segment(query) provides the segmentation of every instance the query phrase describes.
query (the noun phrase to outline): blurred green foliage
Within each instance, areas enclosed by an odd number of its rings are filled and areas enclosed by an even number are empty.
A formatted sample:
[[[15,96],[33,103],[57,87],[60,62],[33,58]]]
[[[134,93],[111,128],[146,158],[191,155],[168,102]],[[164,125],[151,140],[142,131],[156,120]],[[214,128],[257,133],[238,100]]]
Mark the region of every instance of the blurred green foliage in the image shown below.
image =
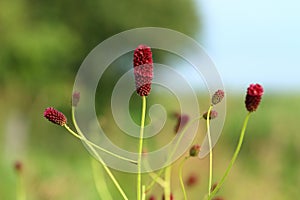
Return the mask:
[[[175,0],[171,2],[156,0],[147,0],[143,1],[135,0],[128,1],[112,0],[103,0],[97,1],[87,0],[80,0],[75,2],[70,0],[58,1],[60,0],[11,0],[11,1],[0,1],[0,42],[1,46],[0,57],[0,84],[7,84],[17,83],[22,85],[23,89],[31,91],[35,91],[57,85],[65,84],[73,81],[76,72],[86,55],[98,44],[107,38],[122,31],[133,28],[149,26],[155,26],[169,28],[177,30],[192,36],[200,29],[200,21],[193,1],[189,0]]]
[[[299,96],[290,96],[268,95],[263,97],[262,103],[258,110],[252,114],[246,133],[244,144],[236,163],[220,193],[226,199],[243,199],[247,200],[254,199],[275,200],[298,199],[298,186],[300,182],[300,162],[298,158],[300,154],[298,127],[299,112],[292,112],[300,109]],[[36,109],[37,116],[31,116],[34,122],[32,131],[40,134],[30,139],[27,148],[27,156],[21,158],[24,163],[27,195],[29,199],[34,200],[99,199],[93,181],[92,172],[88,153],[79,141],[69,135],[63,128],[49,123],[40,117],[40,110]],[[234,151],[246,112],[243,102],[244,96],[229,97],[226,122],[220,139],[214,150],[214,181],[218,181],[225,169]],[[187,188],[188,195],[191,200],[198,199],[206,192],[207,184],[208,162],[207,158],[200,160],[196,158],[188,161],[184,169],[184,176],[185,180],[190,174],[198,175],[199,183],[193,187]],[[0,199],[14,199],[16,179],[11,162],[0,161]],[[129,196],[134,199],[135,195],[134,187],[127,182],[136,182],[134,174],[113,171]],[[172,191],[178,196],[182,195],[178,179],[178,162],[173,168]],[[98,178],[106,179],[108,186],[113,192],[114,199],[120,199],[119,194],[107,176]],[[159,199],[162,194],[162,190],[156,186],[152,193]],[[169,131],[176,125],[176,119],[170,119]],[[115,130],[113,123],[108,121],[105,126],[111,130]],[[203,120],[200,124],[200,135],[205,128]],[[5,101],[0,100],[0,109],[4,109]],[[14,156],[12,152],[7,152],[7,156]],[[2,114],[0,121],[7,119]]]

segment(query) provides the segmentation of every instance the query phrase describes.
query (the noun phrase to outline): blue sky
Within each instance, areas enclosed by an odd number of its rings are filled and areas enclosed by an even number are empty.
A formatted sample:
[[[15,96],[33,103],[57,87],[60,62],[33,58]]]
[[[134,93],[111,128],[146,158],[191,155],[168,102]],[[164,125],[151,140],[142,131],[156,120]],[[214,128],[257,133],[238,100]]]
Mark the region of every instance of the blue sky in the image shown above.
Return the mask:
[[[262,83],[266,89],[274,91],[284,90],[285,91],[295,91],[300,92],[300,1],[294,0],[284,0],[286,1],[270,0],[198,0],[203,26],[202,35],[197,38],[206,50],[209,55],[214,61],[223,79],[226,88],[237,90],[244,89],[249,83],[256,82]]]

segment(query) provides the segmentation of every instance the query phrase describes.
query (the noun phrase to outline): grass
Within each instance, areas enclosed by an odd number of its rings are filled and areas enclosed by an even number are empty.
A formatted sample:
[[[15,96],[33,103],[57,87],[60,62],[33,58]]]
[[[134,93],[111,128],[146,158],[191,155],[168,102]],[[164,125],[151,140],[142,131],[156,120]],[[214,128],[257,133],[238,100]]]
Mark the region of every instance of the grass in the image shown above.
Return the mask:
[[[16,174],[13,169],[13,162],[17,159],[23,160],[27,195],[29,200],[62,200],[71,199],[75,200],[90,199],[99,199],[93,180],[89,154],[79,141],[67,134],[64,129],[48,123],[42,116],[43,109],[52,104],[44,95],[32,102],[27,100],[31,109],[27,111],[25,106],[21,106],[22,102],[15,99],[16,94],[4,92],[3,97],[0,101],[0,107],[2,111],[0,115],[0,146],[5,148],[0,155],[0,199],[15,199]],[[300,96],[290,95],[281,96],[275,94],[263,97],[262,103],[257,112],[251,116],[242,149],[236,163],[220,193],[225,199],[237,200],[242,199],[246,200],[255,199],[274,200],[297,199],[300,182],[300,148],[299,144],[300,138],[298,125],[300,105]],[[237,96],[228,99],[227,116],[223,133],[214,151],[214,178],[213,182],[218,180],[224,171],[231,157],[237,142],[243,119],[246,114],[243,102],[243,96]],[[186,162],[183,173],[184,180],[190,174],[196,174],[199,178],[199,184],[186,189],[190,200],[201,198],[207,189],[208,167],[208,158],[202,160],[191,159]],[[17,113],[26,118],[27,130],[21,133],[25,135],[24,140],[19,142],[23,147],[22,151],[16,146],[8,146],[10,140],[18,141],[18,137],[13,139],[8,136],[8,121]],[[135,184],[128,184],[129,181],[135,183],[136,175],[113,171],[131,200],[136,198]],[[172,192],[176,195],[182,196],[178,178],[178,164],[173,167],[172,180]],[[163,191],[156,186],[153,192],[159,200]],[[111,181],[107,180],[108,187],[114,192],[115,188]],[[114,199],[121,199],[117,192],[112,193]],[[168,127],[174,126],[176,121],[172,119]],[[65,98],[60,105],[70,103]],[[106,127],[110,130],[110,124],[106,121]],[[106,175],[98,178],[107,179]],[[62,109],[68,111],[67,107]]]

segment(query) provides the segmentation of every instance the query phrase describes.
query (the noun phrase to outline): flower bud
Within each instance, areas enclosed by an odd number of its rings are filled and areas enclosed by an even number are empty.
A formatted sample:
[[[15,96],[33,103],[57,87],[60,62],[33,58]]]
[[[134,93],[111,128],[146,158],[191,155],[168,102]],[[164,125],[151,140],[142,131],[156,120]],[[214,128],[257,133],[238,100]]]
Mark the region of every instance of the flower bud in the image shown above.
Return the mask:
[[[64,114],[60,112],[52,107],[48,107],[50,108],[45,109],[44,113],[44,117],[50,121],[51,122],[58,125],[63,126],[67,123],[67,119]]]
[[[148,200],[156,200],[156,199],[154,195],[151,195]]]
[[[170,197],[169,199],[165,199],[165,195],[162,196],[162,200],[174,200],[173,194],[171,192]]]
[[[80,92],[74,92],[72,96],[72,106],[76,107],[78,105],[80,98]]]
[[[191,174],[188,178],[186,182],[187,186],[191,186],[189,187],[196,185],[198,182],[198,178],[195,174]]]
[[[181,114],[183,115],[176,113],[175,115],[177,119],[177,123],[175,127],[175,133],[181,132],[180,131],[184,128],[182,127],[186,126],[189,120],[189,116],[185,114]]]
[[[217,118],[218,114],[218,112],[214,110],[211,110],[209,118],[210,120],[213,119]],[[206,121],[207,119],[208,111],[207,113],[206,111],[203,115],[203,117]]]
[[[200,146],[201,145],[198,144],[194,145],[191,147],[189,152],[190,156],[195,157],[199,154],[200,150]]]
[[[23,170],[23,163],[21,161],[17,161],[14,163],[14,167],[16,171],[16,172],[21,173]]]
[[[218,184],[219,183],[214,183],[211,187],[210,191],[211,190],[212,193],[214,191]]]
[[[224,91],[222,90],[217,90],[212,97],[211,102],[214,106],[215,105],[221,102],[224,97]]]
[[[134,66],[134,72],[136,89],[137,93],[141,96],[148,96],[150,92],[151,88],[151,85],[153,77],[153,66],[152,53],[151,48],[145,45],[140,45],[135,49],[134,54],[133,64]]]
[[[263,87],[259,84],[252,84],[248,87],[246,96],[245,101],[245,103],[246,109],[250,112],[256,111],[259,105],[264,91],[263,92]]]

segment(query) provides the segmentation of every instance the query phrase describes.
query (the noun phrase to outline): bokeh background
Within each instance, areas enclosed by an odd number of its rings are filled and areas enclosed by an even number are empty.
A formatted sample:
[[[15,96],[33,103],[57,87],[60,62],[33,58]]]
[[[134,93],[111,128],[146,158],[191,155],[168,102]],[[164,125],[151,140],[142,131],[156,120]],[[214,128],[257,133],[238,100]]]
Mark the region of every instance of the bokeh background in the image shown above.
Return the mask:
[[[300,117],[299,75],[300,29],[300,4],[294,0],[289,0],[280,2],[251,0],[241,1],[235,0],[217,1],[175,0],[171,2],[155,0],[149,1],[119,1],[115,0],[83,1],[73,1],[1,0],[0,5],[0,145],[0,199],[9,200],[16,198],[16,185],[17,177],[13,167],[15,160],[23,161],[27,197],[31,200],[99,199],[93,180],[89,154],[79,141],[67,134],[64,129],[48,123],[43,117],[43,112],[46,107],[53,106],[62,111],[70,118],[70,102],[73,83],[77,71],[86,55],[98,44],[110,36],[132,28],[151,26],[163,27],[176,30],[196,39],[203,46],[214,61],[224,81],[227,98],[227,116],[223,133],[215,149],[215,182],[222,175],[234,150],[246,111],[244,107],[244,96],[247,85],[255,81],[265,86],[265,94],[261,106],[251,119],[243,148],[236,164],[220,194],[226,199],[255,199],[274,200],[297,199],[299,195],[298,188],[300,184],[300,164],[299,129],[297,125]],[[114,79],[128,69],[119,69],[117,62],[101,81],[105,87],[97,101],[99,112],[99,120],[110,130],[116,129],[107,112]],[[201,199],[207,186],[207,159],[201,160],[195,159],[188,162],[184,170],[185,179],[192,175],[197,176],[197,184],[187,189],[191,199]],[[135,197],[134,187],[126,183],[130,180],[135,181],[135,176],[114,171],[131,200]],[[178,199],[182,198],[175,164],[172,184],[174,193]],[[114,199],[121,199],[111,182],[107,180],[107,185],[114,193]],[[170,115],[168,124],[171,133],[177,121]],[[157,200],[161,198],[162,191],[158,187],[154,189]],[[207,94],[199,97],[207,106],[209,101]],[[169,107],[170,113],[177,108],[175,104]],[[163,61],[164,57],[157,52],[156,56]],[[133,112],[133,117],[138,118],[139,113]],[[168,102],[167,98],[161,97],[160,100]],[[105,175],[99,179],[107,179]],[[188,70],[182,72],[188,74]]]

